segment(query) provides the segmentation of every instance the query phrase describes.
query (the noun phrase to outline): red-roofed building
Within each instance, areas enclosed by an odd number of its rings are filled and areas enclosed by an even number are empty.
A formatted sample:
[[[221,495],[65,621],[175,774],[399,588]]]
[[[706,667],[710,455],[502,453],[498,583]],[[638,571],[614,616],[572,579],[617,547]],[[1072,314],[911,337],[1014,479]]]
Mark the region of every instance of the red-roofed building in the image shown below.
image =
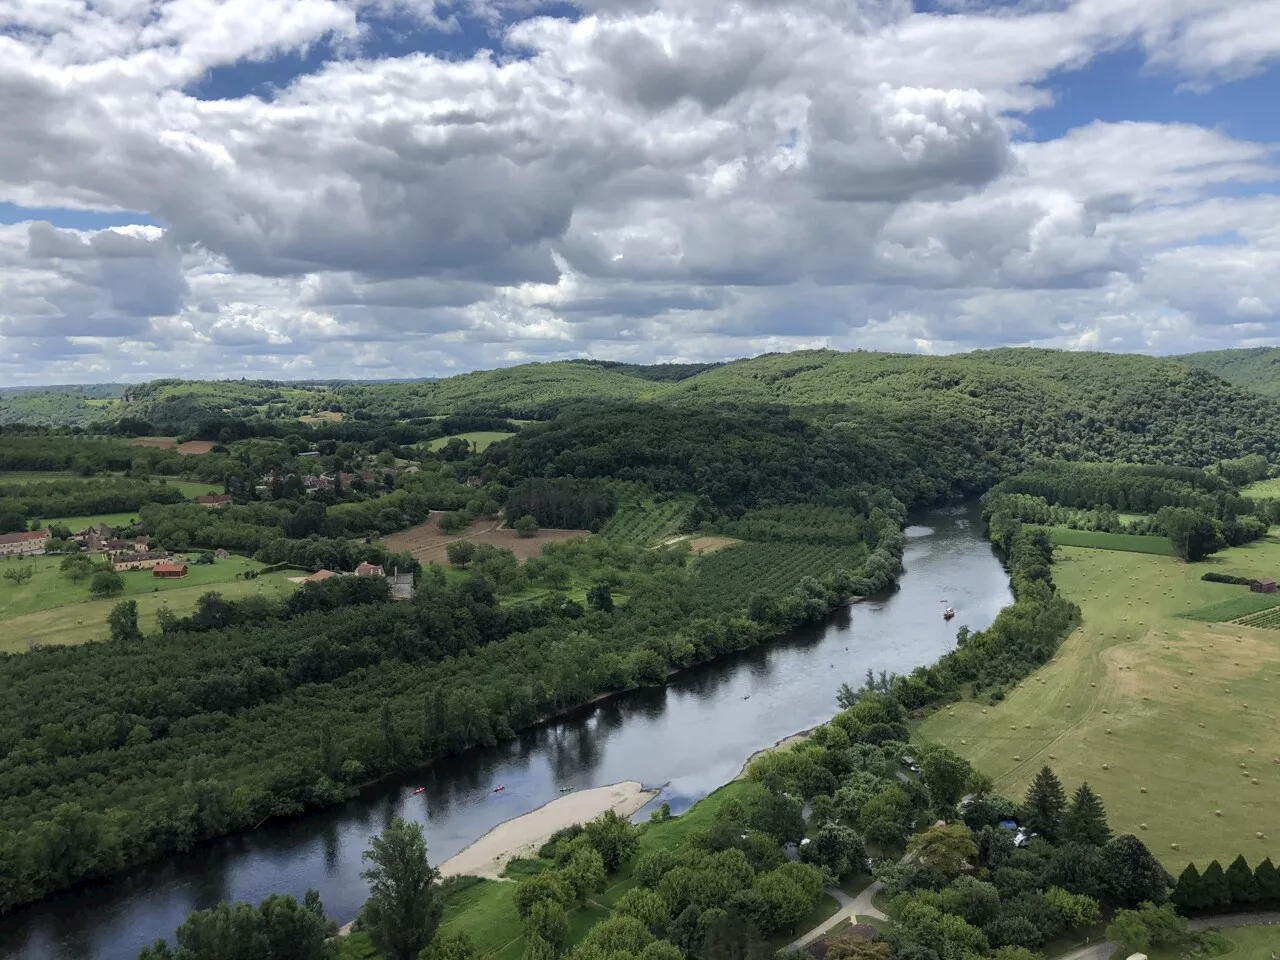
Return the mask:
[[[321,582],[337,575],[335,572],[327,569],[322,569],[307,577],[303,578],[303,582]]]
[[[156,564],[152,569],[153,577],[157,578],[172,579],[178,579],[186,577],[188,573],[188,569],[186,563],[178,563],[162,562]]]
[[[379,565],[373,565],[367,562],[362,562],[355,568],[355,575],[363,577],[372,576],[385,576],[383,567]]]
[[[195,497],[193,502],[208,508],[219,508],[225,506],[230,505],[234,502],[232,497],[228,495],[204,495]]]
[[[49,530],[0,534],[0,556],[42,554],[50,537]]]

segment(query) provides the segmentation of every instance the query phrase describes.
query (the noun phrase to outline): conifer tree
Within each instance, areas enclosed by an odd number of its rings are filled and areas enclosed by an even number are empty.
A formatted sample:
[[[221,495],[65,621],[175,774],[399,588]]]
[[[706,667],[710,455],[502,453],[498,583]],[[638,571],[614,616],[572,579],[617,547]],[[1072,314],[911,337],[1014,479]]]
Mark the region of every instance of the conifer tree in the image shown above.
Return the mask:
[[[1219,862],[1215,858],[1201,875],[1202,909],[1213,911],[1224,909],[1230,905],[1231,892],[1223,870]]]
[[[1225,876],[1230,895],[1232,906],[1248,908],[1256,902],[1258,893],[1254,878],[1254,874],[1243,855],[1238,855],[1225,872]]]
[[[1099,796],[1085,782],[1081,784],[1075,792],[1070,807],[1063,820],[1061,831],[1064,840],[1097,846],[1105,846],[1111,838],[1111,831],[1108,824],[1105,809]]]
[[[1261,906],[1273,909],[1280,908],[1280,872],[1268,857],[1260,862],[1254,872],[1254,878],[1258,893],[1258,901]]]
[[[1171,895],[1171,899],[1179,911],[1184,914],[1194,914],[1204,909],[1204,892],[1202,886],[1200,872],[1192,862],[1187,866],[1179,877],[1176,886]]]
[[[1059,779],[1049,767],[1045,766],[1037,775],[1027,792],[1022,811],[1023,826],[1051,842],[1057,842],[1061,830],[1063,814],[1067,804],[1065,794]]]

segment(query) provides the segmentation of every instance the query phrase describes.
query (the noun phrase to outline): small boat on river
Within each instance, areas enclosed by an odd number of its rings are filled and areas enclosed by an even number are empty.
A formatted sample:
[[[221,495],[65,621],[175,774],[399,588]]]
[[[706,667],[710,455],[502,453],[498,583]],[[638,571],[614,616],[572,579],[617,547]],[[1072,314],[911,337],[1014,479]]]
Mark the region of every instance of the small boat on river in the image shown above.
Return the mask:
[[[496,793],[505,790],[505,785],[501,785],[494,787],[492,792]]]
[[[943,613],[944,620],[949,621],[955,616],[955,611],[953,607],[948,607]]]
[[[413,795],[417,795],[421,794],[425,792],[427,788],[424,786],[420,786],[411,792]]]

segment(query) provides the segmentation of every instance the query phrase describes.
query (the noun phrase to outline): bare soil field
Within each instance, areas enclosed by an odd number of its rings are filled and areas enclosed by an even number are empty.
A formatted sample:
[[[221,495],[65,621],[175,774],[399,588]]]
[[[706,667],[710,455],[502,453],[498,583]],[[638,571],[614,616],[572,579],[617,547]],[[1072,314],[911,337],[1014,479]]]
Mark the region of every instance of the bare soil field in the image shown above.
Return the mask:
[[[705,536],[692,539],[689,543],[691,551],[696,555],[708,554],[737,544],[742,541],[734,538],[714,536]]]
[[[129,440],[129,446],[145,447],[165,449],[172,449],[177,446],[175,438],[142,437]]]
[[[178,453],[188,455],[200,455],[210,453],[216,444],[212,441],[188,441],[178,445],[175,438],[151,438],[136,438],[129,441],[129,445],[134,446],[167,449],[175,449]]]
[[[539,530],[533,537],[521,538],[514,530],[500,529],[498,520],[475,520],[460,534],[445,534],[438,525],[439,512],[433,512],[427,522],[384,538],[380,541],[387,549],[398,552],[407,552],[423,563],[447,564],[447,545],[460,539],[479,544],[487,544],[512,550],[520,562],[541,554],[545,543],[558,542],[588,535],[588,531],[548,529]]]

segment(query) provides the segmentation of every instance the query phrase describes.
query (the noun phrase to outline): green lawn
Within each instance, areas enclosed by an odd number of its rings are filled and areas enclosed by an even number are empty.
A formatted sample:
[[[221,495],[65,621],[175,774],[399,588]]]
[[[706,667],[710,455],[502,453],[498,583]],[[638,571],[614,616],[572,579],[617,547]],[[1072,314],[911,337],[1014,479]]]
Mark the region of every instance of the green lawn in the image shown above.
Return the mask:
[[[11,567],[28,566],[35,568],[35,577],[19,586],[0,576],[0,619],[91,600],[88,577],[75,584],[58,570],[64,556],[50,555],[31,557],[24,561],[11,557],[0,561],[0,574]],[[235,580],[245,571],[262,569],[263,564],[237,555],[206,565],[188,564],[188,576],[182,579],[167,580],[155,578],[149,570],[122,572],[125,582],[123,597],[212,585]]]
[[[1233,948],[1229,954],[1224,954],[1232,960],[1273,960],[1280,952],[1280,925],[1257,925],[1253,926],[1224,929],[1219,932],[1231,943]],[[1151,960],[1166,960],[1165,955],[1157,951],[1151,955]],[[1167,960],[1178,960],[1171,955]]]
[[[1280,541],[1269,537],[1195,564],[1135,553],[1062,547],[1053,574],[1059,589],[1082,607],[1083,623],[1062,645],[1055,660],[1011,690],[997,706],[967,701],[937,711],[920,724],[920,735],[955,748],[995,779],[998,791],[1020,799],[1029,781],[1044,764],[1052,766],[1070,790],[1085,779],[1104,798],[1113,830],[1139,835],[1176,876],[1190,859],[1203,866],[1216,857],[1225,864],[1241,852],[1252,861],[1274,854],[1275,823],[1280,822],[1280,691],[1280,632],[1189,620],[1182,615],[1221,600],[1224,585],[1199,580],[1207,569],[1262,577],[1280,569]]]
[[[477,431],[459,434],[449,437],[438,438],[429,442],[427,446],[430,451],[436,451],[442,448],[450,439],[460,438],[474,445],[476,452],[482,452],[492,444],[515,435],[509,432],[493,431]]]
[[[1269,499],[1280,498],[1280,478],[1275,478],[1255,482],[1243,488],[1240,495],[1255,499]]]
[[[46,527],[52,524],[59,524],[67,527],[74,533],[89,527],[95,527],[101,524],[117,529],[127,528],[138,520],[138,511],[126,512],[55,518],[42,518],[42,526]]]
[[[1142,536],[1070,529],[1065,527],[1048,527],[1051,540],[1055,545],[1140,553],[1164,556],[1174,556],[1174,550],[1171,543],[1166,537]]]
[[[21,587],[0,576],[0,652],[26,651],[29,643],[54,644],[77,643],[106,636],[106,618],[116,602],[123,598],[136,599],[143,631],[156,630],[155,615],[163,604],[180,616],[191,612],[201,594],[215,590],[230,599],[252,595],[285,596],[297,587],[287,579],[295,573],[285,570],[248,580],[235,579],[241,571],[262,568],[262,564],[236,556],[207,565],[189,565],[189,577],[179,580],[158,580],[148,571],[124,571],[125,589],[121,596],[97,601],[89,597],[87,578],[74,585],[57,570],[63,557],[46,556],[29,558],[0,560],[0,574],[11,567],[34,566],[38,573]]]

